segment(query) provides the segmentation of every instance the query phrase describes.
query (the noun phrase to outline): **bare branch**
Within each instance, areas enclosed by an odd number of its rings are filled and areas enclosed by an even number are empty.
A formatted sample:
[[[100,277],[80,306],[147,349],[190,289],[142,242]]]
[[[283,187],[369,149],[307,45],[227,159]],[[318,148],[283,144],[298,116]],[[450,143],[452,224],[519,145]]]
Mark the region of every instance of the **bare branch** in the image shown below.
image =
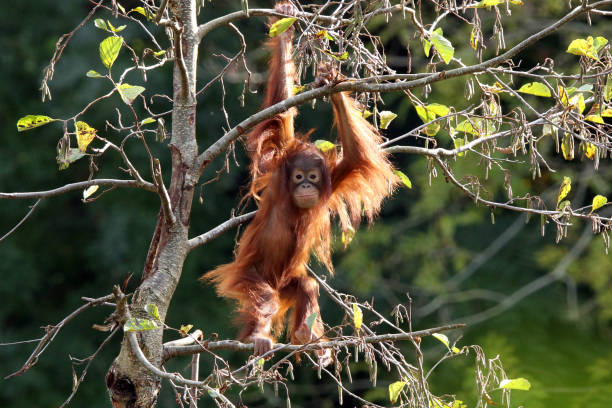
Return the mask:
[[[33,206],[32,206],[27,214],[9,231],[4,235],[5,236],[0,237],[0,242],[1,242],[8,237],[20,227],[31,215],[44,198],[39,198]]]
[[[92,300],[77,309],[57,324],[53,326],[46,326],[46,334],[40,340],[37,346],[21,368],[17,371],[3,378],[7,379],[22,374],[36,364],[40,355],[44,352],[48,345],[53,341],[55,337],[64,326],[83,312],[90,308],[98,306],[114,298],[114,295],[109,295]]]
[[[298,345],[278,343],[272,348],[271,353],[283,351],[291,352],[294,351],[309,351],[350,346],[365,343],[372,343],[391,342],[401,340],[410,340],[420,337],[428,336],[441,331],[446,331],[465,327],[465,324],[452,324],[413,332],[377,335],[362,337],[354,337],[346,336],[341,339],[322,342],[313,343],[305,345]],[[247,352],[253,352],[253,343],[244,343],[234,340],[223,340],[205,343],[203,346],[198,345],[186,346],[164,346],[164,361],[180,356],[190,355],[196,353],[213,350],[229,350]]]
[[[139,182],[135,180],[107,179],[95,179],[91,180],[73,183],[62,186],[55,189],[43,191],[33,192],[0,193],[0,199],[20,199],[45,198],[63,194],[75,190],[83,189],[93,185],[117,187],[129,187],[138,188],[153,192],[157,191],[154,184],[147,182]]]
[[[246,214],[234,217],[228,220],[207,232],[191,239],[188,242],[189,250],[192,250],[202,245],[203,245],[216,238],[228,230],[233,228],[249,220],[255,216],[256,212],[257,211],[253,211]]]
[[[169,194],[164,184],[161,169],[160,163],[159,159],[155,158],[153,162],[154,172],[153,170],[153,175],[158,194],[160,196],[164,217],[168,225],[171,226],[175,224],[176,218],[172,210],[172,206]]]

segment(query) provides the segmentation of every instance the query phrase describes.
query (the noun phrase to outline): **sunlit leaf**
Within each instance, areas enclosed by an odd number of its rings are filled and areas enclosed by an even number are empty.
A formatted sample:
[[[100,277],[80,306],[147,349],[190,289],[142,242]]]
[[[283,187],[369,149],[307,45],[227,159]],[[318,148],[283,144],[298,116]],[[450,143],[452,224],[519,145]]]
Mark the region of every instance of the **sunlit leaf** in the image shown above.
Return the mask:
[[[318,315],[316,312],[311,314],[306,318],[306,324],[309,329],[312,330],[313,327],[316,320],[318,316]]]
[[[151,316],[160,321],[161,321],[161,318],[159,314],[158,309],[156,305],[152,303],[145,305],[145,311]]]
[[[330,41],[334,41],[333,37],[331,37],[327,31],[328,30],[321,30],[316,33],[317,38],[318,37],[321,38],[325,38]]]
[[[569,161],[574,159],[573,139],[571,135],[567,133],[563,136],[563,137],[561,145],[561,148],[564,159]]]
[[[353,321],[356,329],[358,330],[361,328],[363,321],[363,314],[359,306],[355,303],[352,304],[353,316]]]
[[[398,115],[390,111],[382,111],[380,112],[379,113],[380,122],[379,124],[379,128],[383,129],[387,129],[389,125],[397,116]]]
[[[257,362],[258,363],[256,363],[259,368],[263,367],[265,363],[265,359],[264,358],[260,358]]]
[[[298,18],[294,17],[289,17],[287,18],[283,18],[277,21],[270,26],[269,32],[269,36],[272,38],[276,37],[284,32],[290,28]]]
[[[431,48],[432,46],[431,41],[430,43],[427,39],[423,39],[422,41],[425,55],[427,57],[429,57]]]
[[[434,103],[426,105],[426,109],[431,112],[435,113],[438,116],[442,117],[448,115],[450,111],[449,107],[445,105],[437,103]]]
[[[317,148],[323,152],[326,152],[335,149],[335,145],[331,142],[326,140],[316,140],[314,143]]]
[[[123,38],[119,36],[112,36],[105,39],[100,43],[99,50],[101,60],[104,65],[109,69],[111,68],[117,57],[123,43]]]
[[[131,318],[126,321],[123,327],[125,332],[136,331],[145,331],[159,328],[156,321],[150,319],[136,318]]]
[[[590,143],[586,143],[585,150],[585,155],[588,159],[593,160],[595,157],[597,153],[597,148],[594,144]]]
[[[438,27],[432,34],[430,38],[431,42],[446,64],[449,64],[452,59],[454,55],[454,48],[451,42],[442,35],[442,29]]]
[[[97,71],[93,70],[89,70],[86,74],[87,77],[96,78],[100,78],[104,76],[100,74]]]
[[[294,96],[295,95],[304,91],[307,89],[307,86],[303,85],[302,86],[296,85],[294,85],[293,92]]]
[[[461,351],[458,347],[454,346],[452,348],[451,346],[451,351],[455,354],[459,354]]]
[[[96,27],[105,31],[109,31],[109,29],[104,19],[98,18],[99,19],[95,19],[94,22],[95,27]]]
[[[188,324],[186,325],[181,325],[180,328],[180,332],[184,335],[188,334],[191,329],[193,328],[193,324]]]
[[[122,99],[126,104],[131,105],[136,97],[142,93],[146,89],[141,86],[136,86],[125,83],[118,85],[118,88],[117,88]]]
[[[391,402],[391,403],[395,403],[397,400],[402,390],[407,383],[403,381],[398,381],[389,385],[389,398]]]
[[[528,94],[545,97],[551,97],[551,90],[542,83],[538,82],[532,82],[524,85],[518,90],[518,92]]]
[[[97,185],[92,185],[83,191],[83,199],[85,200],[95,193],[99,188],[99,186]]]
[[[27,115],[27,116],[20,118],[17,123],[17,128],[19,132],[35,128],[46,124],[56,120],[47,116],[41,115]]]
[[[366,109],[365,109],[362,114],[362,116],[364,119],[368,119],[373,113],[370,111]]]
[[[470,36],[470,45],[475,51],[477,48],[477,44],[476,29],[476,25],[473,26]]]
[[[208,394],[211,398],[216,399],[220,397],[220,394],[218,389],[216,388],[211,388],[207,389],[207,391]]]
[[[448,348],[450,347],[448,338],[446,335],[439,333],[433,333],[432,336],[437,339],[441,342]]]
[[[136,12],[143,15],[144,16],[148,18],[146,19],[152,20],[154,16],[153,15],[153,14],[144,8],[142,7],[136,7],[132,9],[131,8],[130,12]]]
[[[463,138],[458,138],[454,140],[454,145],[455,149],[458,149],[464,145],[465,143]],[[463,151],[457,154],[458,157],[463,157],[465,154],[465,152]]]
[[[156,123],[156,121],[155,119],[151,117],[146,117],[148,118],[143,119],[140,124],[143,125],[144,125],[152,123]]]
[[[162,50],[158,51],[153,53],[153,54],[155,57],[159,57],[165,54],[166,54],[166,50]]]
[[[590,121],[596,123],[603,124],[605,123],[601,115],[589,115],[585,117],[585,120]]]
[[[569,100],[568,106],[572,109],[574,109],[581,113],[584,111],[586,106],[585,103],[584,97],[582,93],[580,93],[571,97]]]
[[[415,105],[415,108],[417,113],[421,120],[425,123],[429,122],[435,119],[436,117],[434,112],[429,112],[424,106],[420,105]]]
[[[401,181],[406,187],[411,189],[412,188],[412,184],[411,181],[408,176],[401,171],[399,170],[394,170],[394,173],[399,177]]]
[[[605,205],[608,201],[606,196],[601,195],[597,195],[593,198],[592,203],[592,208],[591,213]]]
[[[571,190],[571,178],[566,176],[563,179],[558,195],[557,204],[559,204],[568,194]]]
[[[123,25],[118,27],[114,27],[110,21],[107,21],[108,26],[111,31],[115,33],[122,31],[126,28],[126,25]]]
[[[488,8],[502,4],[506,4],[506,0],[481,0],[480,2],[476,4],[475,8]],[[510,0],[509,3],[512,4],[519,5],[523,5],[523,1],[521,0]]]
[[[76,135],[78,147],[81,152],[85,153],[87,147],[95,137],[97,130],[89,125],[85,122],[81,121],[77,121],[75,125],[76,125]]]
[[[505,389],[530,390],[531,386],[531,385],[527,379],[523,378],[518,378],[516,379],[506,379],[501,381],[500,384],[500,388]]]
[[[612,76],[609,75],[607,79],[606,85],[605,85],[603,93],[603,97],[606,102],[610,102],[612,98]]]
[[[341,242],[346,246],[350,244],[350,243],[353,239],[355,235],[355,230],[350,225],[347,230],[342,232],[341,238]]]
[[[573,40],[569,45],[566,51],[571,54],[588,57],[592,59],[598,60],[598,54],[601,49],[608,43],[607,39],[603,37],[598,37],[594,38],[591,36],[589,36],[585,39],[582,38]]]

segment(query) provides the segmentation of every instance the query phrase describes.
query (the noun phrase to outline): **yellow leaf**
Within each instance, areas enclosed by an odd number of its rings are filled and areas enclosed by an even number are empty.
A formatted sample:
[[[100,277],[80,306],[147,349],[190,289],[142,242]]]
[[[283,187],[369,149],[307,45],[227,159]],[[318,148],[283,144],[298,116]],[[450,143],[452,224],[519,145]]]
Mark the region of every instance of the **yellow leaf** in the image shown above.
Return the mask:
[[[590,159],[593,160],[595,156],[597,153],[597,147],[591,143],[587,143],[585,149],[585,156]]]
[[[500,388],[505,389],[530,390],[531,385],[527,379],[523,378],[518,378],[516,379],[506,379],[501,381],[500,384]]]
[[[578,110],[579,113],[582,113],[585,109],[585,102],[584,97],[582,93],[573,96],[569,99],[569,103],[568,106],[572,109]]]
[[[269,32],[269,36],[272,38],[276,37],[284,32],[292,26],[297,19],[296,17],[290,17],[286,18],[283,18],[277,21],[270,26]]]
[[[120,51],[121,47],[123,43],[123,38],[119,36],[113,36],[105,38],[100,44],[99,49],[100,57],[104,65],[110,70],[118,55]]]
[[[589,115],[585,117],[585,120],[590,121],[596,123],[603,124],[605,123],[601,115]]]
[[[41,115],[27,115],[27,116],[20,118],[17,123],[17,128],[19,132],[27,130],[44,125],[51,122],[56,120],[47,116]]]
[[[568,194],[571,190],[571,178],[569,177],[564,177],[558,194],[557,204],[559,204]]]
[[[449,341],[447,336],[443,334],[437,333],[433,333],[432,336],[437,339],[441,342],[448,348],[449,348]]]
[[[351,242],[355,235],[355,231],[350,225],[347,230],[342,232],[341,240],[345,247]]]
[[[335,145],[332,143],[326,140],[316,140],[314,143],[317,148],[323,152],[326,152],[330,150],[335,149]]]
[[[566,133],[563,137],[562,142],[561,148],[564,159],[569,161],[573,160],[574,156],[573,145],[573,139],[571,135]]]
[[[355,303],[353,303],[352,306],[353,314],[353,318],[354,324],[357,330],[361,328],[363,320],[363,314],[359,306]]]
[[[185,334],[189,333],[189,332],[193,327],[193,325],[192,324],[189,324],[185,325],[181,325],[180,330],[181,333]]]
[[[597,195],[593,198],[592,203],[592,208],[591,213],[596,210],[600,208],[608,202],[606,201],[608,201],[606,197],[601,195]]]
[[[372,112],[368,111],[370,110],[365,109],[362,114],[362,116],[364,119],[368,119],[371,115],[372,117]]]
[[[389,398],[391,402],[391,403],[395,403],[399,397],[400,393],[406,384],[407,383],[402,381],[398,381],[389,385]]]
[[[412,184],[411,181],[408,176],[403,173],[402,171],[398,170],[394,170],[394,172],[400,179],[405,186],[410,189],[412,188]]]
[[[91,127],[85,122],[81,121],[76,121],[76,135],[78,147],[80,151],[84,153],[86,151],[87,147],[95,137],[96,133],[96,129]]]
[[[550,97],[551,95],[550,89],[544,84],[540,82],[533,82],[523,85],[517,92],[528,94],[545,97]]]

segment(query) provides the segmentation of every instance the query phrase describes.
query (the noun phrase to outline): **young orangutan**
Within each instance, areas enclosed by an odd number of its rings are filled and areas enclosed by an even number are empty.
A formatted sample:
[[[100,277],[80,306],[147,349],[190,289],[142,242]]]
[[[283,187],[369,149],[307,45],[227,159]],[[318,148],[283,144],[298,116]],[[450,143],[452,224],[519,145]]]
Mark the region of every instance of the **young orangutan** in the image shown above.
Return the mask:
[[[243,327],[239,339],[253,342],[256,356],[271,350],[274,341],[269,332],[282,330],[285,314],[292,308],[289,329],[292,343],[301,344],[322,338],[324,331],[318,304],[318,283],[305,271],[311,252],[332,272],[333,268],[330,257],[330,216],[338,214],[343,230],[347,232],[358,225],[363,214],[370,222],[379,210],[382,200],[391,193],[399,181],[386,155],[379,146],[382,137],[363,117],[356,102],[346,93],[336,93],[331,96],[336,127],[342,148],[340,155],[334,150],[323,153],[311,143],[294,136],[295,107],[261,123],[252,130],[246,140],[247,150],[252,162],[250,167],[252,178],[250,193],[258,203],[258,211],[240,239],[234,261],[205,274],[202,279],[215,283],[219,295],[237,300],[239,319]],[[269,107],[293,95],[295,69],[291,54],[293,32],[292,28],[267,43],[272,53],[267,89],[263,107]],[[322,85],[332,82],[337,75],[329,66],[322,66],[314,83]],[[282,15],[295,15],[294,7],[282,1],[274,8]],[[329,349],[316,352],[320,364],[327,365],[332,361]],[[305,320],[314,313],[318,317],[310,329]],[[278,19],[270,18],[271,24]]]

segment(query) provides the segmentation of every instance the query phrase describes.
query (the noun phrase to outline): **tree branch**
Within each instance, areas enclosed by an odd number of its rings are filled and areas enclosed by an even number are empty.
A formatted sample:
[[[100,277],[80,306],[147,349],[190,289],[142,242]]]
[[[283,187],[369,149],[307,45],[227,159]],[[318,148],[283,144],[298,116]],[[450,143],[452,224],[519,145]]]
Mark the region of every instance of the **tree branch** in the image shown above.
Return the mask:
[[[465,327],[465,324],[452,324],[433,328],[406,333],[401,333],[377,335],[362,337],[350,337],[346,336],[341,339],[314,343],[303,345],[298,345],[278,343],[271,349],[271,353],[283,351],[310,351],[328,348],[344,347],[352,345],[358,345],[364,343],[370,343],[391,342],[401,340],[410,340],[420,337],[428,336],[441,331],[446,331]],[[164,361],[177,357],[189,355],[205,351],[220,350],[229,350],[247,352],[253,352],[253,343],[244,343],[234,340],[223,340],[221,341],[208,342],[202,345],[179,346],[169,345],[164,345]]]
[[[252,212],[232,218],[219,225],[207,232],[191,239],[189,239],[188,244],[189,248],[187,249],[190,251],[202,245],[203,245],[216,238],[228,230],[233,228],[253,218],[257,211],[252,211]]]
[[[5,236],[0,237],[0,242],[1,242],[8,237],[20,227],[32,214],[37,207],[41,202],[44,198],[39,198],[26,215],[9,231],[4,235]]]
[[[147,182],[139,182],[135,180],[107,179],[95,179],[93,180],[83,181],[69,184],[50,190],[34,192],[0,193],[0,199],[20,199],[45,198],[63,194],[75,190],[83,189],[93,185],[119,187],[129,187],[138,188],[153,192],[158,192],[154,184]]]
[[[574,9],[559,20],[522,41],[504,53],[481,63],[475,65],[457,68],[430,74],[422,78],[403,82],[385,83],[371,83],[367,81],[380,81],[379,77],[371,77],[366,80],[351,80],[336,84],[332,84],[298,94],[260,111],[241,122],[205,150],[198,158],[201,172],[218,155],[240,136],[253,126],[275,115],[314,99],[329,95],[333,93],[354,91],[363,92],[390,92],[410,89],[427,85],[443,80],[485,71],[510,59],[531,45],[554,32],[569,22],[597,7],[612,5],[612,0],[603,0],[589,5],[582,5]],[[256,10],[250,10],[251,15]],[[242,15],[244,12],[236,12]]]

